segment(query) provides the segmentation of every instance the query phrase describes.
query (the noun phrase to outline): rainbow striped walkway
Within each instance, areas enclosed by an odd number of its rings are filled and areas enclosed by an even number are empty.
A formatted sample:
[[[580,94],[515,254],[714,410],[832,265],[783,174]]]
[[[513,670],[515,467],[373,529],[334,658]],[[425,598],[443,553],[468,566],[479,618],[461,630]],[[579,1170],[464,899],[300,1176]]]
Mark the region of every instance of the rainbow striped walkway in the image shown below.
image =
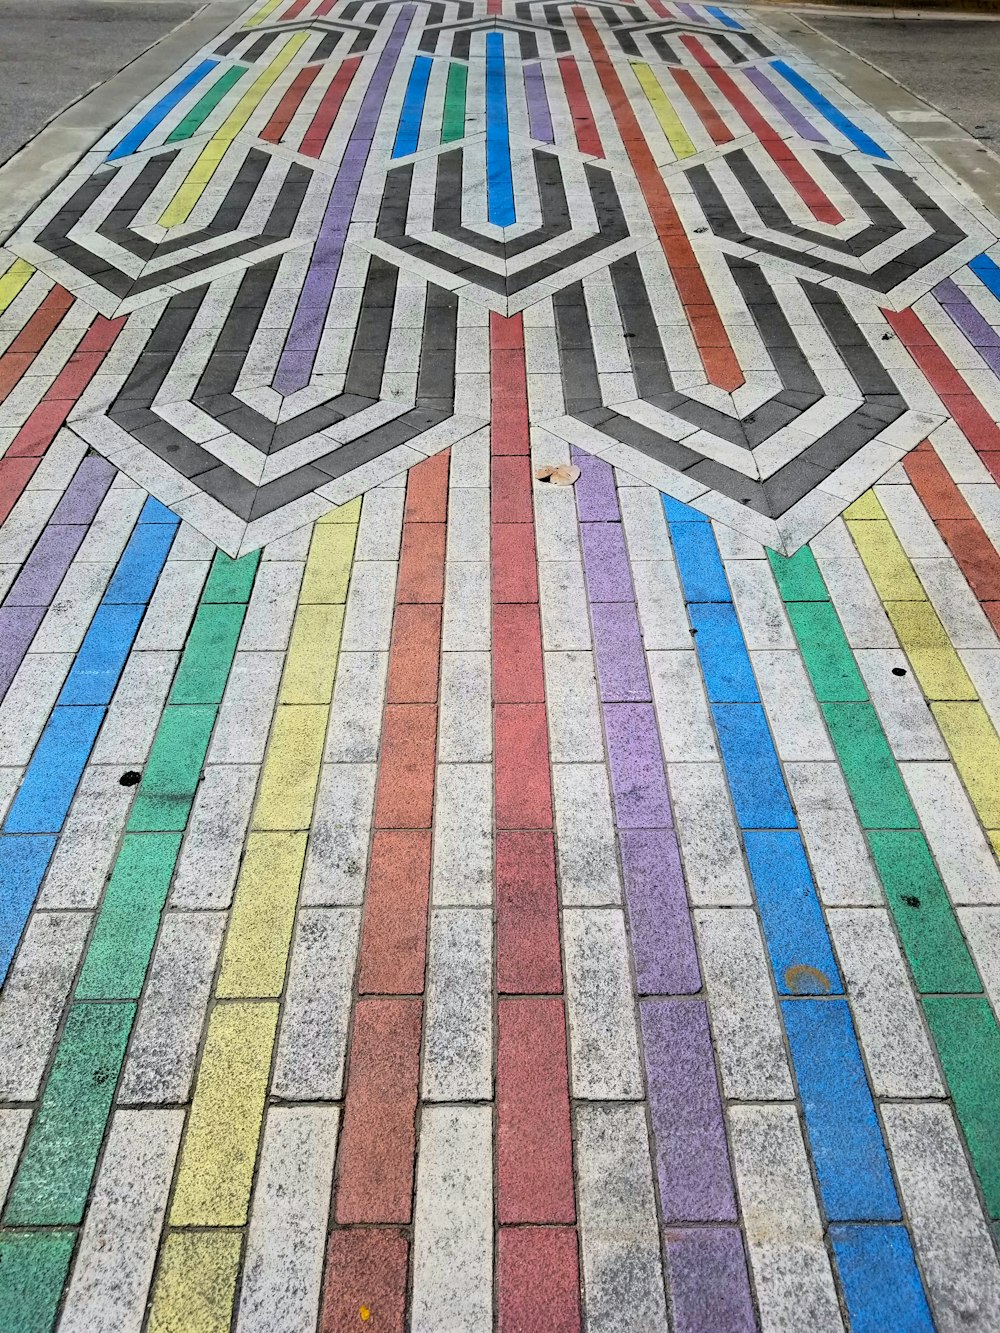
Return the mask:
[[[2,1333],[345,1333],[997,1333],[1000,1296],[1000,223],[892,125],[738,8],[655,0],[272,0],[254,7],[127,114],[0,250],[0,1322]]]

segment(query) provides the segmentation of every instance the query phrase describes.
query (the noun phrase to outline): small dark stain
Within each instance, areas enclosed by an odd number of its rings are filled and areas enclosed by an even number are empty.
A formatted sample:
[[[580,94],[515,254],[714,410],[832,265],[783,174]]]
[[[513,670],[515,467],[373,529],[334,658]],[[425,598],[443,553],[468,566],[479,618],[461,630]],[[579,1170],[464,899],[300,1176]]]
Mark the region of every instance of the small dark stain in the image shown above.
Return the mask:
[[[696,234],[701,234],[706,232],[707,228],[703,226],[700,226],[693,229]]]
[[[885,332],[881,337],[881,341],[888,341],[892,340],[893,335],[889,332]]]
[[[902,677],[906,676],[907,672],[905,668],[899,667],[893,667],[891,671],[893,675],[898,677]]]
[[[128,770],[122,774],[119,780],[120,785],[128,787],[137,785],[141,779],[141,774],[134,770]]]
[[[94,1083],[99,1086],[105,1084],[109,1078],[109,1073],[105,1070],[97,1070],[94,1074],[93,1079]]]
[[[907,894],[903,894],[902,899],[903,903],[908,906],[914,908],[919,908],[921,901],[918,896]]]
[[[829,978],[821,971],[809,965],[798,964],[792,966],[785,970],[784,978],[787,988],[794,994],[815,994],[818,990],[828,994],[831,990],[831,984]]]

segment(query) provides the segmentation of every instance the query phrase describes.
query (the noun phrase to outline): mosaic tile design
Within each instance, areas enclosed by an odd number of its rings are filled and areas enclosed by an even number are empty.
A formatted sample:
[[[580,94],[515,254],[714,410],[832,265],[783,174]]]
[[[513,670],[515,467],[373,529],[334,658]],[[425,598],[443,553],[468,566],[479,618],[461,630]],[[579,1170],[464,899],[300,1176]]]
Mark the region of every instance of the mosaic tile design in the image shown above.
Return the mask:
[[[531,312],[527,362],[533,421],[783,553],[792,553],[940,424],[918,377],[899,361],[896,325],[938,282],[951,280],[995,241],[998,227],[895,133],[818,85],[762,27],[705,9],[519,2],[512,9],[460,0],[444,4],[293,4],[253,17],[198,55],[103,139],[11,240],[8,248],[86,306],[126,323],[106,369],[74,407],[70,429],[234,557],[252,551],[480,428],[490,418],[485,342],[489,313]]]
[[[22,1333],[404,1333],[780,1333],[994,1333],[1000,1325],[1000,639],[1000,250],[983,207],[912,144],[742,11],[718,6],[266,0],[124,118],[0,253],[0,1330]],[[570,486],[536,479],[555,464],[580,469]]]

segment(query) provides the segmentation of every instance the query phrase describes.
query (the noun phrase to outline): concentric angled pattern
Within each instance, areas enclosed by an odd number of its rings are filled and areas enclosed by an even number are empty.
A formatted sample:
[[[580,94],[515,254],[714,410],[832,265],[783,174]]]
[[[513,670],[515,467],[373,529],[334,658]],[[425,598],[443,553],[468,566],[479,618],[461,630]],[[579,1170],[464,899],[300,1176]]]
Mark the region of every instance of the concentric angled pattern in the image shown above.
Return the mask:
[[[888,322],[992,245],[997,225],[884,126],[803,75],[767,35],[711,6],[474,0],[451,3],[294,1],[260,6],[111,131],[11,240],[11,250],[91,307],[128,322],[99,377],[72,409],[71,429],[232,554],[251,550],[477,430],[491,415],[484,340],[489,316],[526,312],[531,419],[783,551],[794,549],[923,438],[942,416]]]

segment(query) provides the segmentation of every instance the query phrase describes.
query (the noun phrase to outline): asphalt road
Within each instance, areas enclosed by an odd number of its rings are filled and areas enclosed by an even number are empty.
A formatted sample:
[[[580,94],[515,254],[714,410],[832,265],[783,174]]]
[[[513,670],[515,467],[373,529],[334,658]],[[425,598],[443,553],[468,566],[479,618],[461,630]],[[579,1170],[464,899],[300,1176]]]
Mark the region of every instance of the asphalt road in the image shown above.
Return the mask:
[[[201,0],[28,0],[0,0],[0,162],[5,161],[58,113],[96,85],[113,76],[139,54],[202,7]]]
[[[884,17],[826,15],[813,10],[803,16],[809,24],[877,66],[995,150],[1000,153],[1000,22],[895,19]]]

